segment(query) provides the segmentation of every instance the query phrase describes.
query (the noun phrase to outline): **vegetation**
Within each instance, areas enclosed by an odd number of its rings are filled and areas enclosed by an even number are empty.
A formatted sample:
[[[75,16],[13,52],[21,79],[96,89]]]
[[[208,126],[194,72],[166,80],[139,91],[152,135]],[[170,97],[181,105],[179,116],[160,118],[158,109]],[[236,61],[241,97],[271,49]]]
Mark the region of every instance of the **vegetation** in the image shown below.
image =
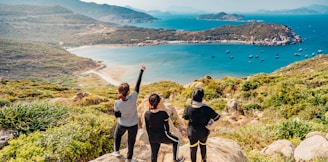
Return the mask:
[[[9,145],[0,150],[0,159],[4,161],[24,161],[28,159],[35,159],[35,161],[87,161],[112,151],[112,138],[115,119],[113,115],[113,103],[117,96],[116,87],[103,85],[78,87],[78,85],[67,86],[38,81],[20,80],[1,80],[0,95],[2,105],[0,109],[1,118],[0,123],[0,128],[17,132],[15,137],[9,141]],[[225,106],[228,98],[234,98],[242,104],[238,112],[244,115],[248,121],[257,120],[255,124],[246,123],[237,126],[234,122],[223,119],[220,123],[222,127],[229,127],[234,131],[223,132],[219,131],[211,134],[211,136],[221,136],[234,140],[241,146],[251,161],[262,160],[274,160],[255,152],[262,149],[278,139],[288,139],[296,146],[304,139],[306,134],[312,131],[328,133],[327,121],[328,99],[327,93],[328,89],[327,84],[316,84],[326,82],[328,73],[322,69],[328,68],[325,62],[328,60],[328,55],[321,55],[305,61],[295,63],[277,71],[271,74],[259,74],[244,78],[235,78],[227,77],[217,80],[206,77],[196,80],[206,93],[206,102],[221,114],[226,111]],[[169,102],[178,108],[184,108],[193,88],[185,88],[181,85],[168,81],[163,81],[143,86],[138,103],[142,102],[143,98],[152,93],[159,93]],[[91,94],[79,102],[72,102],[71,97],[79,91],[86,91]],[[52,100],[58,98],[66,98],[66,101],[52,103]],[[312,69],[310,73],[299,74],[299,70]],[[276,161],[285,161],[284,157],[276,157]],[[310,62],[316,62],[318,66],[311,66]],[[303,69],[297,68],[301,63]],[[258,116],[259,112],[264,115]]]
[[[93,78],[84,84],[74,73],[83,70],[98,67],[98,63],[92,60],[78,57],[65,51],[62,47],[86,45],[120,43],[134,44],[157,41],[166,41],[181,40],[189,42],[227,40],[247,41],[254,42],[263,40],[268,37],[276,39],[286,36],[295,39],[297,44],[301,41],[290,28],[282,25],[264,24],[248,24],[236,27],[228,26],[211,30],[198,32],[189,32],[159,29],[150,29],[127,26],[122,27],[115,25],[98,21],[82,15],[76,14],[62,7],[56,6],[51,7],[31,6],[14,6],[0,5],[0,74],[0,130],[4,129],[12,132],[14,136],[9,140],[9,144],[0,150],[0,161],[88,161],[107,153],[113,151],[113,131],[116,120],[113,115],[113,105],[117,96],[116,87],[100,83],[99,79]],[[281,157],[270,159],[258,153],[262,149],[276,140],[285,138],[289,140],[295,145],[299,144],[309,131],[328,132],[328,71],[328,55],[320,55],[305,61],[295,63],[270,74],[258,74],[243,78],[226,77],[219,80],[213,79],[209,76],[195,80],[200,87],[205,89],[205,101],[220,114],[230,114],[226,110],[226,106],[229,100],[234,99],[240,103],[236,113],[245,117],[243,123],[225,119],[220,120],[221,128],[228,128],[232,130],[213,132],[211,136],[219,135],[234,140],[240,145],[250,161],[289,161]],[[180,109],[187,105],[193,87],[186,88],[174,82],[162,81],[142,86],[138,104],[150,93],[159,93],[168,102],[172,103],[176,108]],[[86,91],[87,95],[82,99],[73,102],[72,97]]]
[[[78,57],[58,47],[50,45],[39,43],[35,43],[19,41],[4,40],[0,40],[0,78],[17,79],[24,79],[41,80],[45,78],[49,80],[53,78],[62,77],[71,75],[76,72],[97,67],[99,64],[91,59]]]

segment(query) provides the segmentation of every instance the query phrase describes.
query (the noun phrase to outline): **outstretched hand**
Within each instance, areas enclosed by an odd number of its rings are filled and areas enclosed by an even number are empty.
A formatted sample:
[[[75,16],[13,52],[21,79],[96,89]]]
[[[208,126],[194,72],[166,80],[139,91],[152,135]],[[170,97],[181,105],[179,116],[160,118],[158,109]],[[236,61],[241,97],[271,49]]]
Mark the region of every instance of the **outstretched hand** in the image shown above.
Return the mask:
[[[144,64],[141,66],[141,70],[143,70],[143,72],[146,68]]]

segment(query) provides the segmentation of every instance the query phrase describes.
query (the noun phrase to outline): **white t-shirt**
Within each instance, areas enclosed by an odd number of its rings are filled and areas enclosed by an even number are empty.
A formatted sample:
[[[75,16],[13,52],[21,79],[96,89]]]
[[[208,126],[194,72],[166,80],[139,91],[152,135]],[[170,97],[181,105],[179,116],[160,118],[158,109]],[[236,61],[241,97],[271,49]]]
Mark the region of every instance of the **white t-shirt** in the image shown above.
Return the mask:
[[[127,96],[127,101],[117,100],[115,101],[114,106],[114,111],[119,111],[121,112],[121,116],[118,120],[118,123],[123,126],[129,127],[134,126],[138,124],[138,118],[137,107],[137,103],[136,105],[138,93],[135,90],[133,93]]]

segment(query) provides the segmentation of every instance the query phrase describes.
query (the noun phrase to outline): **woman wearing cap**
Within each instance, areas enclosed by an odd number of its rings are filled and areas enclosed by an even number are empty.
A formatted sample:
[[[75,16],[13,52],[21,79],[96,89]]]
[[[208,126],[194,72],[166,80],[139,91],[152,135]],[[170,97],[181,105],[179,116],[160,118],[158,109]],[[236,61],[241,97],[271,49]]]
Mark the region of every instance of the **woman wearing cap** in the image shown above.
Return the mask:
[[[117,156],[121,156],[119,151],[120,147],[121,139],[122,135],[127,131],[128,131],[128,144],[127,161],[131,161],[133,155],[134,147],[135,142],[138,129],[138,121],[137,104],[136,104],[140,86],[142,75],[146,67],[142,64],[140,71],[138,79],[133,93],[129,94],[130,92],[129,84],[127,83],[123,83],[119,85],[118,89],[119,95],[120,93],[119,99],[115,101],[114,106],[114,111],[115,117],[119,118],[118,119],[118,123],[115,129],[114,136],[114,151],[111,155]]]
[[[196,155],[198,147],[199,145],[201,154],[202,162],[206,162],[206,142],[210,132],[209,128],[208,130],[209,123],[214,123],[211,121],[217,121],[220,117],[212,108],[208,106],[203,103],[202,102],[204,96],[204,92],[202,88],[197,88],[193,90],[192,95],[192,101],[191,105],[190,105],[185,108],[183,117],[184,119],[189,121],[187,130],[188,136],[190,143],[190,154],[192,162],[196,162]]]
[[[161,143],[170,144],[174,145],[173,146],[173,160],[177,162],[181,162],[185,159],[183,158],[185,157],[177,158],[178,150],[178,146],[179,138],[175,136],[170,133],[169,124],[168,119],[169,121],[169,115],[164,111],[159,110],[157,106],[160,102],[161,99],[159,95],[155,94],[151,94],[149,98],[149,110],[145,112],[145,122],[146,128],[149,138],[149,140],[151,148],[151,162],[157,162],[157,158],[159,149]]]

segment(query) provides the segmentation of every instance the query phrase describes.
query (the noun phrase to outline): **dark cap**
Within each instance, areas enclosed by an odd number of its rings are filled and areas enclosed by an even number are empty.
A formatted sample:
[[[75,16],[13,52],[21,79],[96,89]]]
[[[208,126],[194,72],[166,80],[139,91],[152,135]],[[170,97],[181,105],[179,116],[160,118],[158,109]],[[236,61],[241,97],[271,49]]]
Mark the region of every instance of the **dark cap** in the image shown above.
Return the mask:
[[[197,88],[193,90],[192,95],[192,100],[199,102],[202,102],[202,100],[204,96],[204,90],[200,88]]]

